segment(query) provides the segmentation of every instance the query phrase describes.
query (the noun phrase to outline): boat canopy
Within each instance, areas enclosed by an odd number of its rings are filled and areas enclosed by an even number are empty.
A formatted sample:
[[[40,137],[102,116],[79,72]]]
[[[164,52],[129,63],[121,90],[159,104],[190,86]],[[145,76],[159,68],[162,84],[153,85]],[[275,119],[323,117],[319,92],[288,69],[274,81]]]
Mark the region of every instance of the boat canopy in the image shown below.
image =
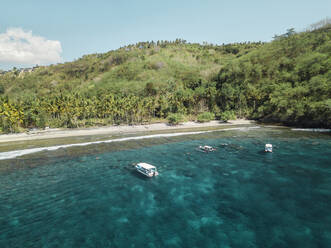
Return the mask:
[[[137,166],[139,166],[147,170],[156,169],[156,167],[150,164],[146,163],[138,163]]]
[[[272,144],[266,144],[265,147],[268,148],[272,148]]]

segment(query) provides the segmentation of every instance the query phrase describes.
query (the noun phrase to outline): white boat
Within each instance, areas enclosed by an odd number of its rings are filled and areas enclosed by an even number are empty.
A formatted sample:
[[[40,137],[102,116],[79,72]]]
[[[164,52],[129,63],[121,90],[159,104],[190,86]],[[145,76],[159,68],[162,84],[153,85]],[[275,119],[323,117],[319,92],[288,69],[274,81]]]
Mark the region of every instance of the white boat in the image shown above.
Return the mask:
[[[210,146],[204,145],[206,146],[200,146],[197,148],[201,151],[206,152],[212,152],[216,150],[217,149]]]
[[[265,152],[272,152],[272,144],[266,144],[265,147]]]
[[[144,162],[140,163],[139,163],[135,165],[136,170],[142,174],[148,177],[151,177],[156,176],[160,173],[158,173],[156,167],[150,164],[146,163],[142,163]]]

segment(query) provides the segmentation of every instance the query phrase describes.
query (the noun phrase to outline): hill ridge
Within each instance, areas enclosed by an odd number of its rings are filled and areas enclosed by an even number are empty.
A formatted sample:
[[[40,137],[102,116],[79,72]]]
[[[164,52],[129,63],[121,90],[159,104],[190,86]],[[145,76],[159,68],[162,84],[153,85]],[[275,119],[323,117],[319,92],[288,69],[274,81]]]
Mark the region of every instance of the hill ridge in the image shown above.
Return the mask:
[[[31,72],[10,71],[0,76],[0,126],[3,132],[17,132],[29,127],[82,127],[92,125],[104,125],[120,123],[139,123],[147,121],[162,120],[172,113],[182,114],[194,120],[200,113],[210,112],[218,118],[224,119],[228,116],[251,118],[266,121],[279,122],[290,125],[316,127],[331,127],[330,99],[331,37],[330,26],[326,25],[318,29],[299,33],[289,30],[284,35],[276,36],[271,43],[251,42],[222,45],[188,43],[181,39],[171,42],[142,42],[100,54],[90,54],[71,62],[55,65],[37,67]]]

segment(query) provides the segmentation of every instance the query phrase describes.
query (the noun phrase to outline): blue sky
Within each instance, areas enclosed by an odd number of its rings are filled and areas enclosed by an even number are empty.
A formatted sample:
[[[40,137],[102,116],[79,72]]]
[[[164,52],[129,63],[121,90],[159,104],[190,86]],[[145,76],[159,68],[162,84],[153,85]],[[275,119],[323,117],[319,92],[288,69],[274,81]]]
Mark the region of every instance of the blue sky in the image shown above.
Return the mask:
[[[320,20],[329,16],[331,12],[331,0],[317,0],[313,1],[301,0],[280,0],[276,1],[248,0],[234,0],[230,1],[216,0],[170,0],[166,1],[150,0],[124,0],[120,1],[104,0],[58,0],[54,1],[38,0],[22,1],[14,0],[1,2],[0,27],[0,69],[8,69],[15,65],[24,67],[36,64],[47,64],[59,62],[71,61],[89,53],[104,52],[141,41],[171,40],[182,38],[190,42],[205,42],[217,44],[247,41],[270,41],[275,34],[285,33],[288,28],[294,28],[299,31]]]

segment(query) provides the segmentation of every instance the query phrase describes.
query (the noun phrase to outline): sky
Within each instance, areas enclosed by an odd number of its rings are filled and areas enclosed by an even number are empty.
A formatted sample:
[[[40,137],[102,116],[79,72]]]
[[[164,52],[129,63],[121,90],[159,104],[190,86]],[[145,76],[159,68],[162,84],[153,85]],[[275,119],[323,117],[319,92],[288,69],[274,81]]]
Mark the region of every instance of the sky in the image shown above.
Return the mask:
[[[53,1],[47,0],[1,0],[0,9],[0,69],[7,70],[13,67],[29,67],[37,64],[42,65],[61,63],[77,59],[86,54],[105,52],[142,41],[173,40],[181,38],[191,42],[206,42],[216,44],[250,41],[270,41],[275,34],[284,34],[288,28],[293,28],[297,31],[302,31],[310,25],[331,16],[331,0],[279,0],[275,1],[261,0],[161,0],[64,0]]]

